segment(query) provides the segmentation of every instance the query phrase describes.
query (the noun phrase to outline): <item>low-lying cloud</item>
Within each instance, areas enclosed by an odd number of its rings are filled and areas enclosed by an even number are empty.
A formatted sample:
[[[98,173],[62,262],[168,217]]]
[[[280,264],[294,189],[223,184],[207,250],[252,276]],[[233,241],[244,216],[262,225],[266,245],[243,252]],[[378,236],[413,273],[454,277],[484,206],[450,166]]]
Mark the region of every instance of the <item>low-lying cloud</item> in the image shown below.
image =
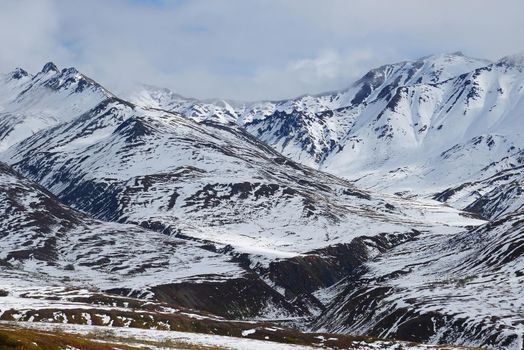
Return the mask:
[[[484,0],[443,1],[434,2],[415,0],[384,1],[372,0],[343,1],[280,0],[112,0],[8,0],[0,2],[0,70],[6,73],[18,65],[34,72],[50,59],[61,66],[75,66],[117,93],[126,94],[141,82],[168,87],[183,95],[199,97],[224,97],[243,100],[283,98],[345,87],[371,67],[393,61],[416,58],[428,54],[461,50],[470,55],[492,59],[523,50],[524,24],[524,2],[517,0],[490,1]]]

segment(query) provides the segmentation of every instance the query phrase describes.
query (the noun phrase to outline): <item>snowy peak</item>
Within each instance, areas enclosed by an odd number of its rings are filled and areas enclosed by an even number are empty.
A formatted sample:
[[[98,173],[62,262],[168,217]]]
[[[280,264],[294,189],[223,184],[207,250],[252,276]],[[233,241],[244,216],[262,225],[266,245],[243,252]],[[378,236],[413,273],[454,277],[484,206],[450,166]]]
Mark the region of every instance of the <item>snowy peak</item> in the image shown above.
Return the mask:
[[[58,69],[56,65],[52,62],[47,62],[43,67],[41,71],[42,73],[57,72],[58,72]]]
[[[21,68],[16,68],[15,70],[11,72],[8,76],[12,79],[17,80],[21,80],[29,77],[29,73],[23,69]]]
[[[176,93],[166,88],[160,88],[143,84],[142,89],[131,95],[129,100],[142,107],[160,109],[178,113],[190,118],[195,121],[201,122],[206,120],[217,121],[226,124],[233,123],[237,123],[239,116],[239,111],[235,109],[233,102],[218,99],[210,100],[199,100],[192,98],[187,98]]]
[[[197,101],[197,99],[192,98],[188,98],[174,92],[167,88],[159,87],[151,85],[143,84],[141,92],[145,93],[143,97],[148,97],[160,103],[164,100],[170,99],[173,100]],[[140,97],[137,93],[136,97],[138,98]]]
[[[456,53],[442,54],[438,54],[424,57],[414,62],[418,65],[423,64],[420,73],[420,82],[425,83],[435,83],[447,80],[456,76],[473,70],[491,64],[489,60],[474,58],[465,55],[460,52],[454,52]]]
[[[71,93],[80,93],[86,90],[90,90],[93,92],[97,92],[108,96],[112,95],[109,91],[93,80],[79,72],[76,68],[72,67],[59,70],[53,62],[48,62],[42,70],[33,80],[39,82],[39,84],[52,89],[56,91],[61,90],[66,90]]]
[[[507,56],[503,58],[496,62],[496,66],[501,67],[512,68],[516,68],[520,70],[521,72],[524,67],[524,54],[517,54],[513,55]]]
[[[48,62],[40,72],[33,76],[19,68],[8,75],[0,85],[0,151],[5,149],[38,131],[65,121],[71,120],[113,95],[98,83],[84,75],[74,68],[58,69],[54,63]]]
[[[437,83],[486,65],[491,63],[487,60],[471,58],[462,54],[453,53],[449,54],[440,54],[428,56],[412,61],[405,61],[386,65],[371,70],[353,85],[357,86],[363,83],[370,84],[376,88],[389,80],[389,85],[394,81],[396,86],[403,86],[424,83]]]
[[[167,88],[163,88],[145,84],[140,87],[140,89],[131,95],[129,100],[141,106],[145,107],[169,110],[174,110],[181,105],[195,103],[199,101],[191,98],[187,98],[174,92]]]
[[[17,68],[7,76],[12,80],[18,80],[24,82],[23,88],[17,90],[13,88],[10,95],[14,95],[19,98],[23,98],[23,95],[28,94],[30,95],[32,91],[49,88],[55,91],[66,90],[70,93],[80,93],[89,90],[94,93],[99,93],[108,96],[113,96],[110,92],[102,86],[90,78],[86,76],[73,67],[65,68],[61,70],[52,62],[47,62],[39,73],[33,76],[25,70],[21,68]],[[4,87],[0,86],[0,89],[7,89]]]

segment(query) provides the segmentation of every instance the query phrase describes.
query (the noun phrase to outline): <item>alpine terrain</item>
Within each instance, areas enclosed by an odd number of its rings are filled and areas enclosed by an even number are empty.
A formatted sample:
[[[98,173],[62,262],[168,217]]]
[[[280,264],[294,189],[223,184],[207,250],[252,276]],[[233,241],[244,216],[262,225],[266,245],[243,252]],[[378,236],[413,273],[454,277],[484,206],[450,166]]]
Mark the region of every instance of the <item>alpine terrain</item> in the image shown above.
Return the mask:
[[[51,61],[33,75],[20,67],[0,77],[0,342],[34,340],[27,348],[44,349],[52,338],[59,348],[90,348],[93,338],[103,349],[244,348],[458,349],[464,347],[523,350],[524,338],[524,56],[509,56],[493,62],[466,56],[459,52],[386,65],[372,70],[343,90],[279,101],[246,102],[187,98],[166,89],[145,85],[128,96],[118,96],[74,68],[59,68]]]

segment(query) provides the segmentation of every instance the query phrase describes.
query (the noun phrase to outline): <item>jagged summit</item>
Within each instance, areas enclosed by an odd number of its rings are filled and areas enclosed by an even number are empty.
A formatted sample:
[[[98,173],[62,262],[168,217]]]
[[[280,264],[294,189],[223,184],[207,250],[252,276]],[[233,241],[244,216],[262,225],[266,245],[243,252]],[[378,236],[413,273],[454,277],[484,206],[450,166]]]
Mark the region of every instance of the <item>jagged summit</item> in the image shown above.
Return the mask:
[[[61,71],[62,74],[68,74],[72,75],[77,74],[81,74],[78,70],[78,69],[74,67],[70,67],[68,68],[63,68]]]
[[[25,77],[29,77],[29,73],[23,69],[21,68],[17,68],[10,73],[10,77],[13,79],[19,80]]]
[[[41,71],[43,73],[47,73],[52,71],[57,72],[58,72],[58,69],[56,65],[52,62],[47,62],[43,67]]]
[[[25,70],[18,68],[6,76],[5,85],[0,84],[0,109],[7,117],[0,121],[0,150],[4,150],[17,142],[38,131],[76,117],[88,109],[92,108],[107,98],[114,95],[93,80],[80,73],[76,68],[65,68],[60,71],[53,62],[47,62],[40,72],[35,75],[31,75]]]

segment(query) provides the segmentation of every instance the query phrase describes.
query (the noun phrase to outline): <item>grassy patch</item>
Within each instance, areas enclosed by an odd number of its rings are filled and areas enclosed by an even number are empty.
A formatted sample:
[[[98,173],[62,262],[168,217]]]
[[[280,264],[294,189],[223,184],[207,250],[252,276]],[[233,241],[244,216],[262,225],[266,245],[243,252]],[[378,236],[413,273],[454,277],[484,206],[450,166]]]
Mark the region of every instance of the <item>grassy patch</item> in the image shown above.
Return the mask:
[[[42,331],[22,328],[18,328],[14,326],[0,326],[0,350],[62,350],[72,348],[83,350],[139,350],[161,348],[196,350],[220,350],[224,348],[204,346],[169,340],[159,342],[142,340],[130,338],[122,338],[117,336],[109,329],[106,331],[96,331],[84,336],[75,334],[67,333],[60,330],[48,331]]]
[[[116,345],[102,342],[96,342],[82,338],[76,335],[54,332],[44,332],[25,329],[6,328],[2,327],[0,330],[0,349],[11,350],[61,350],[70,347],[76,348],[82,350],[114,350]],[[118,349],[133,350],[139,348],[118,345]]]

